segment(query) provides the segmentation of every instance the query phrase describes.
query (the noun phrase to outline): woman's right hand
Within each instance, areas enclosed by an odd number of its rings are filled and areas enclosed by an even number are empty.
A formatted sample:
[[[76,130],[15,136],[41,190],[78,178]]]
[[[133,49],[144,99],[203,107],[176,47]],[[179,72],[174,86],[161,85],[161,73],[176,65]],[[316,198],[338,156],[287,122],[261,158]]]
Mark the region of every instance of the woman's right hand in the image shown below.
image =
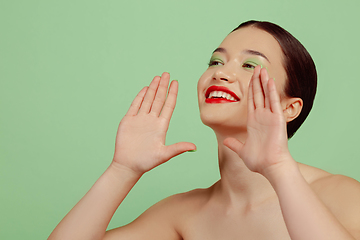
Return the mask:
[[[178,81],[172,81],[168,90],[170,75],[164,72],[161,77],[156,76],[148,87],[143,88],[134,99],[128,111],[119,124],[116,140],[115,152],[112,164],[132,171],[140,176],[155,167],[167,161],[173,157],[187,151],[197,149],[193,143],[185,142],[181,142],[167,146],[165,146],[165,142],[166,134],[173,111],[175,107],[178,89]],[[166,97],[167,91],[169,95]]]

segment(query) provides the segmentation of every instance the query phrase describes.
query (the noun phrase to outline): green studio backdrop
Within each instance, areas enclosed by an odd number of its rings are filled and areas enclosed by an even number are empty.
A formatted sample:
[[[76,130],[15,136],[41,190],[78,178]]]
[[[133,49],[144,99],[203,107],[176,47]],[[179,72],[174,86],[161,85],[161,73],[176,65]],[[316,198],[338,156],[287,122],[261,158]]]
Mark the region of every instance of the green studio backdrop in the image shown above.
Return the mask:
[[[168,132],[167,144],[183,141],[195,142],[198,152],[183,154],[144,175],[115,214],[108,228],[121,226],[131,221],[153,204],[167,196],[197,188],[207,188],[219,179],[216,141],[212,130],[202,124],[198,112],[196,90],[197,81],[206,68],[211,53],[228,33],[240,23],[251,19],[272,21],[285,28],[302,42],[315,60],[319,79],[318,90],[313,110],[304,124],[289,143],[292,155],[297,161],[360,180],[360,157],[359,138],[360,134],[359,91],[360,85],[359,66],[360,46],[358,1],[294,1],[288,0],[268,1],[222,0],[144,1],[42,0],[23,1],[17,0],[10,1],[0,0],[0,9],[0,219],[0,239],[46,239],[56,225],[87,191],[111,162],[118,124],[138,91],[150,82],[153,77],[165,71],[170,72],[172,79],[177,79],[180,85],[178,101]]]

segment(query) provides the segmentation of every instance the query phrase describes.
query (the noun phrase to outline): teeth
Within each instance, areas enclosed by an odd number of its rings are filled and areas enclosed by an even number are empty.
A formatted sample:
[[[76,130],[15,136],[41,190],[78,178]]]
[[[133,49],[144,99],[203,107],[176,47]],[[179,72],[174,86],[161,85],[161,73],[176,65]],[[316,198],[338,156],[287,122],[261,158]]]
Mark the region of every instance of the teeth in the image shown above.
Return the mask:
[[[220,98],[224,98],[228,100],[235,101],[237,100],[234,97],[227,93],[220,91],[214,91],[210,93],[208,98],[216,97]]]

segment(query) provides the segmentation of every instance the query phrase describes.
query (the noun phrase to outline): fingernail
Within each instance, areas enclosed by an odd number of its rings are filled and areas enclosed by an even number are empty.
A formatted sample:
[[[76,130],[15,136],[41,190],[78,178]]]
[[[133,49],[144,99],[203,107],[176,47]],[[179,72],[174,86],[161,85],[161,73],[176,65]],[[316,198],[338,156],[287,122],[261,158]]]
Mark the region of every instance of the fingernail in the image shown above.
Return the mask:
[[[196,149],[194,150],[190,150],[186,152],[196,152],[198,150]]]
[[[275,83],[275,78],[273,78],[273,79]]]

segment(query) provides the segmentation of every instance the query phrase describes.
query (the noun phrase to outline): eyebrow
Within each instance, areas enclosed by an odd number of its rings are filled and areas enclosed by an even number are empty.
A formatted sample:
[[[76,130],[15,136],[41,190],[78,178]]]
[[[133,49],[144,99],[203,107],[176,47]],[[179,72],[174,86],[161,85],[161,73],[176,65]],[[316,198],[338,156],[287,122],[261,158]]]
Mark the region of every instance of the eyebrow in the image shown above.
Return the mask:
[[[213,53],[214,54],[216,52],[227,53],[226,49],[222,48],[218,48],[214,50]]]
[[[242,53],[253,55],[259,56],[264,58],[265,59],[270,63],[269,59],[262,53],[258,51],[249,49],[245,49],[247,50],[242,51]],[[213,53],[217,52],[226,53],[227,53],[226,49],[222,48],[218,48],[214,50]]]

